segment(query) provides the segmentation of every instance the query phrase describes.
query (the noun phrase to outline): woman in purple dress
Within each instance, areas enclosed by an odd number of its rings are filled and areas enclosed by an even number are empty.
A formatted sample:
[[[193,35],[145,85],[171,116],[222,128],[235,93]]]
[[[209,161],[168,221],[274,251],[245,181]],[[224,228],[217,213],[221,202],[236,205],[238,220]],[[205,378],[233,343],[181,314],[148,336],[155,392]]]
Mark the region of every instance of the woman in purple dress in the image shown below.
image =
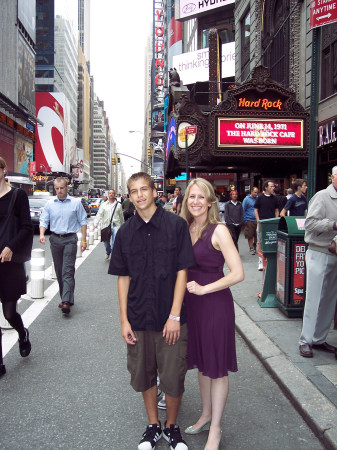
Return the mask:
[[[244,279],[244,272],[241,260],[227,227],[220,222],[215,194],[212,185],[204,179],[198,178],[192,180],[188,185],[183,202],[181,216],[188,222],[196,261],[196,266],[188,270],[188,278],[186,296],[188,335],[188,344],[187,357],[188,369],[197,368],[202,404],[202,414],[195,424],[190,426],[184,431],[188,434],[196,434],[209,429],[208,439],[204,450],[214,450],[219,448],[221,436],[221,421],[228,394],[228,371],[237,372],[235,344],[235,321],[233,300],[229,287]],[[224,277],[223,267],[225,260],[230,272]]]

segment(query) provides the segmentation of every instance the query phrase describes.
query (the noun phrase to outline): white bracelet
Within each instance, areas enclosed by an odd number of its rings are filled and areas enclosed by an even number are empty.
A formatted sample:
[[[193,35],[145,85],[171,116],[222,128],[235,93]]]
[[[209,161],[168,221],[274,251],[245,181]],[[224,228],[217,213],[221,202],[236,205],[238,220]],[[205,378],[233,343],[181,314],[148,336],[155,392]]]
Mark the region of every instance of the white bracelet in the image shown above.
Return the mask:
[[[180,322],[180,316],[175,316],[170,314],[169,316],[169,320],[170,319],[174,321]]]

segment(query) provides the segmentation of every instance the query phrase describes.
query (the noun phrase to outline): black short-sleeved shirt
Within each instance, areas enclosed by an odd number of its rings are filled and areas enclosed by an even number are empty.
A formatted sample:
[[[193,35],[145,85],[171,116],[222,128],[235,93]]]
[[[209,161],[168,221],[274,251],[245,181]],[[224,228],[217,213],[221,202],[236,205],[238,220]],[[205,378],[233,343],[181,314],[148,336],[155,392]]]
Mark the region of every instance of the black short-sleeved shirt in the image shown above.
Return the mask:
[[[276,198],[274,195],[270,195],[260,194],[257,198],[254,208],[259,210],[258,211],[259,215],[259,219],[262,220],[272,218],[276,217],[275,216],[275,210],[278,209],[278,203]]]
[[[290,216],[304,216],[305,212],[307,209],[307,202],[306,198],[303,194],[299,197],[295,194],[293,194],[287,202],[285,206],[285,209],[290,212],[289,213]]]
[[[122,276],[131,276],[130,285],[128,294],[127,315],[133,330],[146,330],[161,331],[167,321],[172,305],[177,272],[195,265],[191,240],[187,224],[182,218],[165,210],[159,206],[148,223],[144,222],[137,213],[121,226],[117,233],[114,244],[108,274]],[[185,308],[183,304],[180,315],[182,325],[186,320]]]

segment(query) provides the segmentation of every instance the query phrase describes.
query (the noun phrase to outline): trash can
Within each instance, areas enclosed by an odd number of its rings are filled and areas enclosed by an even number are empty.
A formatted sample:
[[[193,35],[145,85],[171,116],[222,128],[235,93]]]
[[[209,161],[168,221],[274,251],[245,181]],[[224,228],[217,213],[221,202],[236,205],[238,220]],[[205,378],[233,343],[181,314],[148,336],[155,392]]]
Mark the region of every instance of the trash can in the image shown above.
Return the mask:
[[[279,308],[289,317],[302,317],[305,298],[305,261],[306,245],[304,241],[305,228],[304,230],[305,217],[288,216],[280,218],[277,234],[277,264],[276,287],[276,297]]]
[[[280,217],[267,219],[258,221],[260,249],[263,257],[266,258],[266,266],[264,273],[263,287],[260,298],[258,298],[258,302],[261,307],[279,307],[275,296],[276,274],[276,264],[277,242],[277,234]]]

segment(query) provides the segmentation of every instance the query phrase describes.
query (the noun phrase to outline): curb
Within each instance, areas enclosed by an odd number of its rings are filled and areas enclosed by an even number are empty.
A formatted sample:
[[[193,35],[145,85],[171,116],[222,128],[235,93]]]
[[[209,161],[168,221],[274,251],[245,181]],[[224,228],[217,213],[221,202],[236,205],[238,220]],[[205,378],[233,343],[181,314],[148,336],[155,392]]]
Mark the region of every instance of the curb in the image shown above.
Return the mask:
[[[308,379],[284,354],[281,350],[255,322],[251,320],[241,307],[237,305],[234,298],[235,314],[235,323],[236,329],[282,389],[315,434],[323,443],[328,450],[337,450],[337,409]]]

